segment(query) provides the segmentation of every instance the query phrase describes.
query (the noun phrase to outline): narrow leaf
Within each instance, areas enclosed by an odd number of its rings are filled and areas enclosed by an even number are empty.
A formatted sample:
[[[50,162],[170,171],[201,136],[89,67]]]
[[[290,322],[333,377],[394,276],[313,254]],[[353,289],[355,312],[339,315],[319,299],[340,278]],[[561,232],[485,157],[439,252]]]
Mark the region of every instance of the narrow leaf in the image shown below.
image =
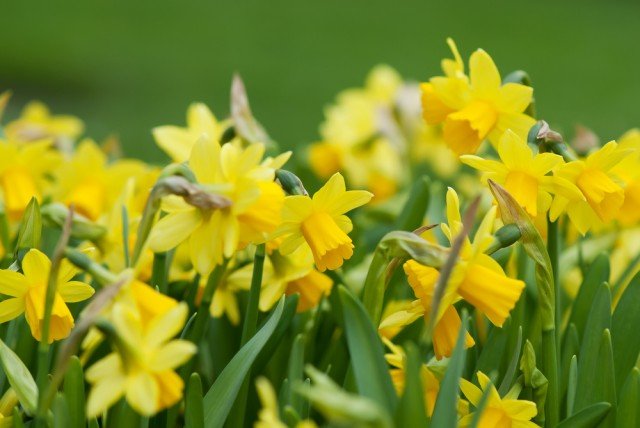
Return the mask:
[[[636,367],[630,371],[621,390],[617,410],[617,415],[616,421],[619,427],[636,427],[640,422],[640,410],[638,404],[640,401],[640,370]]]
[[[185,428],[204,428],[204,419],[203,398],[202,385],[200,377],[197,373],[194,373],[190,376],[185,403]]]
[[[611,329],[613,344],[615,362],[616,380],[617,389],[620,389],[628,374],[635,364],[640,354],[640,341],[635,327],[640,326],[640,274],[637,274],[630,282],[620,298],[613,315]]]
[[[84,376],[82,366],[78,357],[74,356],[70,359],[64,379],[64,392],[69,410],[69,428],[82,428],[86,425],[85,406],[85,397]]]
[[[16,354],[0,339],[0,362],[10,384],[16,393],[18,399],[28,415],[33,415],[37,407],[38,393],[37,385],[28,369]]]
[[[417,348],[414,344],[410,343],[406,346],[405,377],[405,381],[404,390],[397,409],[396,418],[396,426],[401,427],[414,428],[423,428],[429,426],[426,415],[424,394],[421,373],[422,365],[419,352]]]
[[[593,300],[600,285],[609,280],[610,267],[609,262],[609,258],[607,254],[600,254],[591,264],[585,276],[573,303],[569,323],[575,324],[580,338],[584,333],[584,329]]]
[[[556,426],[559,428],[592,428],[599,427],[600,422],[607,416],[611,409],[611,405],[606,402],[601,402],[590,405],[579,412],[566,419]]]

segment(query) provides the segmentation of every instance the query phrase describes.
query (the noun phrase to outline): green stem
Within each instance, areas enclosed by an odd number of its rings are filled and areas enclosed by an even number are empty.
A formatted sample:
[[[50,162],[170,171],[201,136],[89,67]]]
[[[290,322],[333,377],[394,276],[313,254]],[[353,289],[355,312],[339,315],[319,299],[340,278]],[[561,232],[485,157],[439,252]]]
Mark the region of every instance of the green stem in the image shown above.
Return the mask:
[[[168,282],[167,279],[168,268],[167,264],[168,258],[168,252],[163,252],[161,253],[155,253],[154,255],[151,281],[151,285],[158,288],[160,292],[166,294]]]
[[[244,319],[241,340],[241,347],[248,342],[255,333],[257,328],[257,324],[259,307],[260,292],[262,284],[263,271],[265,256],[265,245],[261,244],[257,246],[254,258],[253,271],[248,301]],[[246,411],[246,404],[250,383],[251,373],[249,372],[244,380],[229,417],[230,422],[229,426],[240,427],[244,427],[244,419]]]
[[[218,265],[209,276],[200,302],[192,328],[187,337],[191,341],[197,345],[203,336],[206,324],[209,318],[209,309],[215,291],[224,276],[228,262],[226,258],[222,264]]]
[[[547,238],[547,249],[551,263],[553,278],[555,298],[555,322],[556,342],[556,346],[560,347],[560,325],[562,317],[561,287],[559,285],[559,256],[560,248],[558,224],[559,223],[548,220]]]
[[[554,427],[559,423],[559,409],[560,401],[558,383],[559,379],[558,366],[558,359],[556,341],[556,334],[555,327],[547,330],[542,330],[542,363],[543,371],[548,380],[548,385],[545,410],[545,426]]]

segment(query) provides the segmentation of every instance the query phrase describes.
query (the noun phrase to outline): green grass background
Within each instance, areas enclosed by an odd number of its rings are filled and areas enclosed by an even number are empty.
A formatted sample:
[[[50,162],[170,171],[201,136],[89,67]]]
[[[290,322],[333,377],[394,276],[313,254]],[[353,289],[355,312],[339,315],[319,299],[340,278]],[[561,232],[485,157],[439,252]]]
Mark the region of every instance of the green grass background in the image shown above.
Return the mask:
[[[57,112],[74,113],[86,121],[89,135],[99,139],[116,132],[120,137],[126,154],[154,161],[165,160],[151,139],[150,128],[162,124],[183,124],[186,107],[193,101],[205,101],[219,117],[227,115],[229,86],[233,72],[238,71],[245,80],[255,114],[276,140],[289,149],[316,140],[324,106],[343,88],[360,84],[368,70],[377,63],[389,63],[409,78],[423,80],[439,71],[439,60],[448,53],[444,38],[454,36],[465,58],[474,49],[481,46],[492,55],[504,73],[521,67],[532,75],[540,116],[570,134],[577,122],[595,129],[603,139],[615,138],[628,128],[640,125],[640,3],[631,1],[524,1],[314,0],[159,1],[54,1],[4,1],[0,3],[0,88],[15,91],[9,116],[14,117],[29,98],[42,99]]]

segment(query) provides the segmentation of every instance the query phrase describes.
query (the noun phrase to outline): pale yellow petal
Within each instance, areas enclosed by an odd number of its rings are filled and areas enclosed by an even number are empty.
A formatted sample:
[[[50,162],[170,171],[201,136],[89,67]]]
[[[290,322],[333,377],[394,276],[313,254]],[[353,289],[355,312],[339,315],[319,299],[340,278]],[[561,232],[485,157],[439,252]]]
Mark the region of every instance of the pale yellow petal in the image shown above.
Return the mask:
[[[24,295],[30,286],[30,283],[25,276],[20,273],[8,270],[0,270],[0,294],[15,297],[20,297]]]
[[[197,351],[197,347],[192,342],[184,340],[174,340],[159,348],[152,356],[148,363],[150,368],[155,372],[159,372],[176,368],[187,362]]]
[[[47,256],[37,249],[32,249],[27,252],[22,261],[22,269],[28,281],[32,284],[44,285],[47,284],[51,263]]]
[[[188,310],[186,303],[182,302],[164,314],[160,315],[152,320],[147,328],[146,336],[146,344],[151,347],[155,347],[177,335],[182,329],[186,321]]]
[[[79,302],[85,300],[91,297],[95,292],[94,288],[88,284],[78,281],[70,281],[63,283],[59,284],[57,290],[60,295],[65,302],[72,302],[70,303]]]
[[[520,113],[524,111],[531,102],[533,95],[533,89],[532,87],[516,83],[505,83],[500,89],[500,96],[499,101],[497,104],[499,109],[504,111]]]
[[[25,311],[24,299],[20,298],[10,298],[0,302],[0,323],[4,323],[13,319],[17,317]]]
[[[121,398],[124,392],[125,380],[122,376],[113,376],[103,378],[101,381],[92,386],[87,402],[87,417],[92,418],[98,416],[104,412]]]
[[[192,210],[172,213],[168,214],[159,220],[153,228],[149,238],[149,248],[155,252],[163,252],[171,250],[187,239],[201,223],[202,217],[198,210],[194,209]]]
[[[492,99],[497,95],[501,84],[501,80],[499,72],[495,64],[489,55],[483,49],[479,49],[471,55],[469,62],[470,76],[471,83],[474,93],[479,97]]]
[[[138,374],[128,378],[125,392],[127,401],[135,411],[144,416],[151,416],[158,411],[159,397],[159,390],[158,385],[153,377],[149,374],[145,372],[139,372]]]

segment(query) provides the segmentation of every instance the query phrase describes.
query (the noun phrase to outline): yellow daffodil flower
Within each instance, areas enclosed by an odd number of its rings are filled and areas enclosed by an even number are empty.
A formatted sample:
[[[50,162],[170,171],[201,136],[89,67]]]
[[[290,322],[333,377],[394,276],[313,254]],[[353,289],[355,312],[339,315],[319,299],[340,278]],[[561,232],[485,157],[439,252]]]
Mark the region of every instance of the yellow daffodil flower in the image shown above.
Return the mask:
[[[383,341],[392,353],[385,354],[385,358],[389,365],[393,367],[390,371],[390,373],[394,387],[399,396],[403,393],[405,386],[406,373],[405,368],[405,364],[406,356],[402,348],[392,343],[389,339],[383,338]],[[439,389],[440,383],[433,372],[429,368],[427,364],[422,364],[420,368],[420,378],[423,386],[425,406],[428,416],[432,416]]]
[[[94,221],[98,220],[100,216],[110,209],[120,194],[128,179],[143,176],[148,171],[144,163],[132,160],[119,160],[110,164],[106,155],[94,141],[87,139],[80,143],[70,161],[57,171],[57,198],[63,201],[68,205],[73,205],[77,212]]]
[[[20,117],[14,121],[7,124],[5,128],[5,133],[10,140],[22,143],[37,141],[45,139],[51,139],[59,148],[66,149],[71,149],[71,143],[77,139],[83,132],[84,126],[81,120],[73,116],[65,115],[52,115],[46,105],[40,102],[34,101],[25,106]]]
[[[187,111],[187,127],[181,127],[169,125],[157,127],[153,129],[153,135],[157,144],[174,162],[178,163],[186,161],[189,159],[192,149],[197,140],[204,134],[208,140],[218,141],[224,130],[223,124],[219,122],[207,106],[201,103],[195,103],[190,105]]]
[[[422,316],[428,319],[435,317],[433,336],[434,351],[438,359],[451,355],[461,325],[461,321],[453,304],[461,299],[465,300],[485,315],[494,325],[501,327],[518,300],[524,288],[524,282],[507,277],[499,264],[485,253],[493,241],[492,229],[495,221],[496,207],[492,207],[486,214],[477,230],[472,243],[469,237],[465,239],[458,261],[451,274],[437,314],[432,314],[433,294],[439,275],[438,269],[422,265],[411,259],[404,264],[405,273],[417,299],[412,303],[411,307],[393,314],[384,319],[379,328],[384,329],[394,326],[407,325]],[[442,224],[441,228],[452,243],[462,229],[458,197],[455,191],[449,187],[447,194],[447,214],[448,224]],[[475,343],[468,334],[465,340],[465,347],[471,347]]]
[[[601,148],[590,154],[586,159],[573,161],[559,167],[554,174],[575,184],[583,194],[583,198],[568,198],[564,195],[557,194],[550,208],[550,219],[554,221],[565,211],[569,218],[579,232],[584,235],[588,230],[595,226],[601,226],[615,219],[624,202],[625,193],[620,181],[614,172],[614,168],[627,156],[632,152],[630,150],[620,149],[615,141],[611,141]]]
[[[231,257],[241,243],[245,244],[261,242],[280,224],[284,193],[274,181],[275,168],[280,167],[289,156],[283,156],[260,163],[265,149],[263,144],[253,144],[243,149],[239,144],[229,143],[222,146],[215,141],[202,138],[194,145],[189,164],[201,186],[212,193],[225,197],[230,202],[229,206],[210,209],[197,208],[176,197],[166,197],[162,208],[167,213],[154,227],[149,238],[149,247],[155,252],[169,251],[184,241],[189,240],[191,260],[195,269],[205,277],[225,258]]]
[[[561,156],[550,153],[534,153],[524,140],[510,130],[507,130],[500,139],[497,149],[501,162],[486,159],[473,155],[464,155],[460,157],[462,162],[482,172],[484,180],[490,179],[505,187],[508,192],[521,204],[530,216],[534,217],[547,212],[552,202],[551,194],[560,194],[569,199],[578,199],[582,197],[580,192],[576,186],[564,178],[548,174],[553,170],[564,163]]]
[[[395,194],[403,178],[402,156],[406,143],[398,144],[389,137],[390,127],[397,134],[392,113],[398,92],[402,84],[402,80],[396,71],[387,66],[379,65],[370,72],[364,88],[355,88],[342,92],[337,98],[337,102],[325,110],[325,120],[320,129],[322,141],[314,144],[309,148],[309,158],[310,166],[319,177],[325,179],[337,172],[343,172],[351,186],[372,191],[376,201],[382,201]]]
[[[640,222],[640,129],[632,129],[623,135],[618,141],[620,149],[633,151],[627,156],[612,169],[612,173],[622,181],[624,185],[624,200],[616,218],[622,225],[629,226]]]
[[[539,427],[530,420],[537,415],[536,403],[530,401],[517,399],[521,388],[517,385],[502,398],[499,395],[495,387],[487,376],[483,373],[479,371],[477,375],[480,386],[480,389],[472,383],[464,379],[460,380],[461,384],[460,386],[463,393],[472,404],[477,407],[480,403],[485,392],[489,390],[486,406],[482,412],[478,425],[479,428],[509,428],[513,427],[524,428],[532,428]],[[460,419],[458,427],[466,427],[470,425],[475,417],[475,411]]]
[[[282,217],[282,224],[273,236],[286,236],[280,247],[281,254],[287,255],[305,243],[309,246],[313,255],[317,268],[322,272],[328,269],[333,270],[342,266],[344,260],[349,259],[353,254],[354,246],[348,234],[352,228],[352,223],[345,213],[370,201],[372,196],[370,192],[359,190],[346,191],[344,179],[340,173],[336,173],[327,182],[312,198],[300,195],[289,196],[285,200]]]
[[[188,361],[196,352],[197,348],[193,343],[183,340],[170,340],[181,331],[187,319],[188,309],[186,303],[181,303],[172,309],[152,319],[148,325],[143,325],[140,314],[128,305],[116,304],[112,321],[117,333],[117,350],[98,361],[87,370],[86,375],[87,380],[92,386],[87,403],[87,417],[94,417],[105,411],[119,399],[124,396],[133,409],[141,415],[150,416],[177,403],[181,399],[184,384],[181,378],[173,370]]]
[[[0,141],[0,183],[5,209],[11,220],[18,220],[33,196],[41,202],[43,196],[50,192],[50,183],[49,176],[59,164],[61,160],[60,154],[53,150],[51,140],[41,140],[25,145],[10,141]]]
[[[469,62],[469,79],[464,76],[460,58],[454,44],[450,42],[456,60],[448,62],[445,71],[446,76],[434,77],[428,83],[421,86],[423,93],[423,114],[428,124],[443,124],[444,139],[457,154],[474,153],[486,138],[495,144],[506,129],[511,129],[523,139],[535,122],[533,118],[524,113],[533,96],[533,88],[515,83],[502,84],[499,72],[491,57],[483,50],[479,49],[471,55]]]
[[[4,323],[24,313],[31,330],[32,336],[37,340],[41,340],[42,334],[41,330],[45,309],[45,299],[51,263],[45,254],[36,249],[31,249],[25,255],[22,261],[22,273],[9,270],[0,270],[0,293],[10,297],[0,302],[0,322]],[[67,337],[74,325],[74,319],[66,304],[86,300],[94,294],[94,290],[90,285],[71,279],[80,271],[65,259],[61,265],[57,281],[56,291],[53,303],[48,341],[60,340]]]

